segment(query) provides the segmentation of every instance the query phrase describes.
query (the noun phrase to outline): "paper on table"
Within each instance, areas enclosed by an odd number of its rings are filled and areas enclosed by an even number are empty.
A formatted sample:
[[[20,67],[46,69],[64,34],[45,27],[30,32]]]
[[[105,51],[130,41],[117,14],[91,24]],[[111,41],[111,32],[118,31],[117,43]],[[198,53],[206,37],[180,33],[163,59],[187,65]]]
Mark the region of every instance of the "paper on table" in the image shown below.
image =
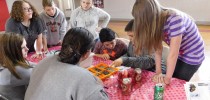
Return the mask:
[[[184,85],[186,94],[188,100],[210,100],[210,82],[188,82]]]

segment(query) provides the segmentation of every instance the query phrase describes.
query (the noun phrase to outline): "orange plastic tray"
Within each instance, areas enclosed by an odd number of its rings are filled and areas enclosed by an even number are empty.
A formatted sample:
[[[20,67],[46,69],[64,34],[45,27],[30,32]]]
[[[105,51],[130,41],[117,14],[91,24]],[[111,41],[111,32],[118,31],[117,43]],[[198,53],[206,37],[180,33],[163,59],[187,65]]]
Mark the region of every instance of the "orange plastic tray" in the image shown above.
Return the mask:
[[[113,67],[111,67],[104,63],[100,63],[96,65],[88,68],[89,71],[93,73],[93,75],[97,76],[98,77],[102,80],[103,80],[109,77],[118,71],[120,69]]]

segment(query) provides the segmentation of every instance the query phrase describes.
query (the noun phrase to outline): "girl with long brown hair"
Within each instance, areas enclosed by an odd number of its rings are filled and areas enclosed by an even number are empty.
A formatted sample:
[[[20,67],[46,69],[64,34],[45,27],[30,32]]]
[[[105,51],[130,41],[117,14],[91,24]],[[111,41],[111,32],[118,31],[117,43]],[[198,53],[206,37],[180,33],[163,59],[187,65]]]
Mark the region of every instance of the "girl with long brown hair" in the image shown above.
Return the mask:
[[[136,1],[133,7],[132,14],[134,17],[134,32],[135,36],[134,37],[135,51],[138,56],[143,48],[149,51],[147,52],[152,54],[152,51],[155,51],[156,73],[154,77],[154,81],[169,84],[172,77],[174,77],[188,81],[198,69],[204,59],[204,43],[202,38],[195,23],[190,16],[182,12],[175,9],[166,8],[160,5],[157,0],[136,0]],[[169,54],[167,58],[167,69],[165,77],[161,73],[161,65],[162,45],[163,40],[170,48]]]
[[[27,48],[25,39],[20,34],[12,33],[3,33],[1,34],[0,35],[0,74],[0,86],[7,86],[12,87],[24,85],[28,85],[31,72],[32,72],[32,67],[31,65],[26,59],[28,51],[28,48]]]

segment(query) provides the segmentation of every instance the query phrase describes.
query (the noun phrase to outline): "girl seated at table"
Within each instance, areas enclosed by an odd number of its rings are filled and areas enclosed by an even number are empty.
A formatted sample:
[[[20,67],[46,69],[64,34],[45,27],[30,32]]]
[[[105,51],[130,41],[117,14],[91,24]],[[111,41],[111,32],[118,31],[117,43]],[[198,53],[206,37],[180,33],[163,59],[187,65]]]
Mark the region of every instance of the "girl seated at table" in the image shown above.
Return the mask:
[[[6,96],[11,98],[9,99],[23,99],[24,97],[24,92],[19,93],[20,91],[24,91],[26,90],[25,86],[27,86],[29,82],[31,71],[32,73],[32,68],[35,66],[28,62],[26,60],[28,49],[26,45],[26,42],[22,35],[14,33],[3,33],[1,34],[0,35],[0,93]],[[11,95],[9,94],[14,94],[13,93],[17,95]]]
[[[30,73],[31,73],[33,64],[26,61],[27,54],[28,52],[28,48],[27,48],[25,39],[20,34],[12,33],[2,33],[4,34],[0,34],[0,73],[0,85],[6,85],[15,86],[26,85],[29,83]]]
[[[111,59],[109,60],[114,60],[125,54],[127,51],[127,46],[122,40],[118,39],[115,38],[116,33],[112,30],[108,28],[105,28],[101,29],[101,30],[99,34],[99,39],[101,40],[97,42],[93,51],[95,54],[95,56],[102,58],[106,60]]]
[[[26,92],[25,100],[106,100],[108,99],[107,95],[104,90],[102,85],[97,78],[92,75],[92,73],[85,69],[79,66],[78,67],[78,63],[84,60],[88,57],[91,52],[91,49],[94,43],[93,39],[94,39],[93,35],[87,30],[83,28],[78,27],[76,28],[72,28],[68,31],[64,37],[60,53],[57,55],[51,56],[41,61],[34,70],[32,74],[28,88]]]

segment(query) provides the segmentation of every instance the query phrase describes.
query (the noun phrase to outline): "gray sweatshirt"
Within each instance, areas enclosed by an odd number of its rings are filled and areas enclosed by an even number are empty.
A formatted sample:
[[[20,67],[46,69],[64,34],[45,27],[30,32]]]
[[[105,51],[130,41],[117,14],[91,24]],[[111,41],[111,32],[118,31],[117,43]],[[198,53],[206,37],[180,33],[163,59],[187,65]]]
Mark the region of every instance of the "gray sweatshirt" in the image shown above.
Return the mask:
[[[43,25],[45,28],[45,33],[47,37],[47,44],[50,45],[54,45],[59,44],[57,43],[61,40],[62,41],[65,34],[66,34],[67,24],[65,16],[63,12],[56,7],[56,12],[54,17],[52,17],[46,14],[46,12],[44,11],[40,14],[40,18],[42,19],[44,25]]]
[[[147,69],[149,69],[155,66],[155,64],[154,55],[144,55],[144,54],[140,56],[136,56],[134,55],[133,46],[131,42],[129,44],[127,53],[121,57],[123,61],[122,65],[125,66],[136,68]]]
[[[8,69],[3,67],[0,65],[0,86],[9,86],[14,87],[18,86],[27,85],[29,84],[30,74],[31,76],[32,69],[34,66],[33,64],[32,67],[28,69],[18,66],[15,67],[15,68],[17,72],[20,76],[22,79],[17,79]]]
[[[154,61],[155,56],[154,54],[150,55],[148,55],[143,52],[144,53],[140,56],[135,56],[134,53],[133,48],[134,50],[132,43],[130,42],[129,44],[127,53],[121,57],[123,61],[122,66],[126,66],[134,68],[138,68],[145,69],[155,72],[155,59]],[[161,65],[162,73],[165,74],[166,72],[166,65],[163,59],[161,59]]]
[[[82,7],[79,7],[74,10],[73,11],[71,15],[70,22],[72,28],[77,27],[83,27],[87,29],[94,35],[94,39],[97,39],[99,36],[98,32],[96,30],[97,27],[105,28],[108,24],[110,19],[110,15],[108,13],[101,9],[93,6],[94,7],[92,7],[88,10],[86,11],[81,8]],[[98,25],[99,21],[99,19],[103,20],[101,24],[102,25]]]
[[[98,79],[93,76],[88,70],[78,66],[79,65],[74,65],[60,62],[57,55],[55,55],[47,58],[46,58],[40,62],[34,70],[32,74],[28,88],[26,92],[25,99],[26,100],[108,100],[107,94],[105,92],[102,85],[101,84],[98,80]]]
[[[0,64],[0,94],[4,96],[9,100],[23,100],[24,98],[25,93],[26,89],[27,85],[28,86],[32,69],[34,66],[31,62],[30,64],[31,68],[27,69],[23,68],[24,67],[17,66],[15,67],[17,72],[20,76],[23,79],[18,79],[12,74],[11,73],[8,69],[3,67]],[[1,98],[0,100],[2,100]]]

